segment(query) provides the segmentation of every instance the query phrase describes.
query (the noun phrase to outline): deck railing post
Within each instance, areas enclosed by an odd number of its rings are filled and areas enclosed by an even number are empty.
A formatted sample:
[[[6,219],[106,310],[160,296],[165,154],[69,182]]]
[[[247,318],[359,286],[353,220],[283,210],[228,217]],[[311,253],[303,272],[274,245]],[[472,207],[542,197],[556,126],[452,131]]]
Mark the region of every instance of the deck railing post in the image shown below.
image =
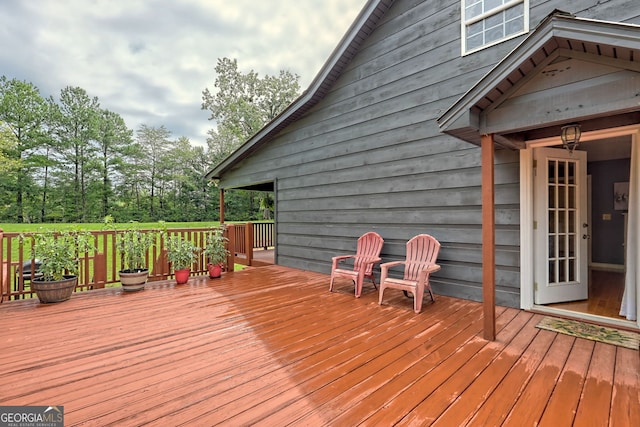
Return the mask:
[[[0,303],[4,302],[5,291],[5,287],[8,287],[9,277],[9,270],[8,266],[5,266],[4,257],[4,233],[2,229],[0,229]],[[6,293],[8,294],[8,288]]]
[[[94,274],[93,278],[94,288],[104,288],[107,282],[107,258],[106,253],[102,252],[97,252],[94,258]]]
[[[250,267],[252,264],[253,257],[254,241],[254,228],[252,222],[247,222],[245,225],[245,231],[244,235],[245,241],[245,248],[247,263]]]
[[[224,200],[224,195],[225,191],[221,188],[219,191],[219,213],[220,219],[219,223],[224,224],[225,220],[224,215],[225,217]]]
[[[236,238],[235,237],[235,225],[231,224],[225,225],[224,233],[227,240],[227,249],[229,253],[226,264],[226,271],[230,272],[234,271],[235,257]]]

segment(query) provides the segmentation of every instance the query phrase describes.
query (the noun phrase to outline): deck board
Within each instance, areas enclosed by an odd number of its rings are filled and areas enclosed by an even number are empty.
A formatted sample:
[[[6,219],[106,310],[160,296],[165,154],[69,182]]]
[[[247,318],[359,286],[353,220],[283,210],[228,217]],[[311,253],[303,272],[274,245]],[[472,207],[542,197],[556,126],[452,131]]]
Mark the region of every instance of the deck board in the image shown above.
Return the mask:
[[[576,339],[571,352],[564,366],[564,368],[556,384],[553,392],[542,415],[540,424],[542,426],[573,425],[574,419],[581,396],[588,369],[595,344],[594,342],[586,340]]]
[[[329,276],[275,265],[223,274],[223,279],[193,278],[188,285],[177,286],[170,281],[151,283],[143,292],[127,293],[111,288],[76,294],[67,302],[46,306],[29,299],[0,304],[0,405],[64,405],[66,425],[309,425],[500,425],[569,425],[586,421],[607,425],[640,425],[638,398],[640,387],[638,351],[578,339],[535,328],[540,315],[497,306],[496,342],[482,339],[482,307],[479,303],[440,296],[435,303],[426,302],[421,315],[413,313],[412,302],[400,293],[385,295],[385,305],[378,306],[376,290],[368,284],[359,299],[353,298],[353,285],[347,281],[337,283],[337,292],[328,292]]]
[[[640,382],[640,370],[633,368],[637,361],[639,352],[624,348],[617,348],[613,390],[612,393],[612,402],[610,416],[610,425],[622,426],[633,425],[640,419],[640,393],[636,385]]]
[[[490,425],[499,425],[503,423],[506,416],[511,411],[517,400],[545,357],[553,339],[553,334],[549,334],[544,331],[540,331],[536,335],[530,345],[516,361],[511,366],[509,372],[500,383],[496,387],[489,398],[487,398],[473,418],[473,424],[485,426]]]
[[[521,426],[533,426],[540,418],[546,407],[567,358],[573,345],[575,338],[565,335],[551,333],[542,330],[539,334],[543,336],[552,335],[553,341],[531,377],[529,377],[527,382],[523,382],[523,387],[516,396],[511,393],[516,389],[505,389],[499,390],[491,396],[496,399],[504,399],[511,402],[505,396],[512,396],[516,400],[510,410],[499,414],[493,414],[494,418],[500,415],[500,419],[505,418],[504,423],[508,425]],[[488,422],[490,414],[485,414],[489,408],[483,407],[472,420],[473,424],[484,419]],[[519,368],[514,370],[514,375],[520,372]]]
[[[439,425],[462,425],[465,420],[459,418],[463,414],[471,415],[480,407],[511,366],[531,340],[534,330],[522,328],[531,322],[532,315],[522,312],[502,331],[501,339],[487,345],[474,355],[468,361],[433,392],[433,396],[429,396],[425,399],[403,419],[401,424],[412,425],[420,425],[431,424],[438,420]]]
[[[596,343],[578,407],[575,420],[576,425],[607,425],[609,418],[612,390],[611,384],[613,379],[615,360],[616,347],[600,343]]]

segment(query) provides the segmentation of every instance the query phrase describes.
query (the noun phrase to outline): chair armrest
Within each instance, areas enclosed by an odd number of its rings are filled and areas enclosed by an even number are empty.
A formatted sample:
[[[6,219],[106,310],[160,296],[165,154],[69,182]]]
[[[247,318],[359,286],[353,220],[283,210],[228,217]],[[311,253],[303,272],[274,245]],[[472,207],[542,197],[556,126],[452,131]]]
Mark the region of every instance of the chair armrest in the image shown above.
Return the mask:
[[[394,261],[390,262],[384,263],[380,265],[381,270],[388,270],[388,269],[396,266],[403,265],[407,262],[405,261]]]
[[[393,262],[388,262],[381,264],[381,268],[382,266],[386,266],[386,268],[390,268],[398,265],[402,265],[406,263],[406,261],[391,261]]]
[[[360,260],[361,260],[361,262],[368,264],[377,263],[381,261],[381,258],[377,257],[355,257]]]
[[[418,281],[419,283],[423,283],[426,279],[431,273],[439,271],[441,268],[438,264],[433,264],[420,271]]]
[[[341,256],[336,256],[332,257],[332,260],[336,260],[339,261],[350,258],[355,258],[355,255],[343,255]]]
[[[344,255],[340,256],[336,256],[332,257],[332,269],[336,269],[338,265],[341,261],[345,261],[347,259],[351,258],[355,258],[355,255]]]
[[[436,264],[433,264],[424,269],[423,271],[430,274],[431,273],[439,271],[441,269],[440,265]]]
[[[388,270],[393,267],[406,264],[406,261],[391,261],[393,262],[382,263],[380,266],[381,273],[380,276],[380,280],[381,286],[384,284],[388,276]],[[382,286],[381,289],[383,289]]]

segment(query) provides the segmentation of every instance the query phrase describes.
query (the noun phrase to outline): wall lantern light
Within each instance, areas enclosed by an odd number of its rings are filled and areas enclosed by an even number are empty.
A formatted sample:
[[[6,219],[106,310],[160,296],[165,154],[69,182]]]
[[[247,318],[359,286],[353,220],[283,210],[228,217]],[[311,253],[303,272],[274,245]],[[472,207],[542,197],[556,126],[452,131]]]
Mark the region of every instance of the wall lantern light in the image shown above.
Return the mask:
[[[571,154],[577,148],[581,135],[581,126],[578,124],[572,124],[561,127],[561,138],[564,149],[565,147]]]

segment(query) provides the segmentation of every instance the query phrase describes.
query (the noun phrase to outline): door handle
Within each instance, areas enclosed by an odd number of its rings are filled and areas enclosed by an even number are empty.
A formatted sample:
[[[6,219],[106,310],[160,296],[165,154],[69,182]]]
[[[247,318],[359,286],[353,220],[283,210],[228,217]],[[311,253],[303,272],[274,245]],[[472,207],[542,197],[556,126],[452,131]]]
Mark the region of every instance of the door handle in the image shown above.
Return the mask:
[[[584,239],[590,239],[590,235],[586,234],[585,234],[581,237]]]
[[[584,223],[582,224],[583,228],[587,228],[588,226],[588,224],[586,223]]]

